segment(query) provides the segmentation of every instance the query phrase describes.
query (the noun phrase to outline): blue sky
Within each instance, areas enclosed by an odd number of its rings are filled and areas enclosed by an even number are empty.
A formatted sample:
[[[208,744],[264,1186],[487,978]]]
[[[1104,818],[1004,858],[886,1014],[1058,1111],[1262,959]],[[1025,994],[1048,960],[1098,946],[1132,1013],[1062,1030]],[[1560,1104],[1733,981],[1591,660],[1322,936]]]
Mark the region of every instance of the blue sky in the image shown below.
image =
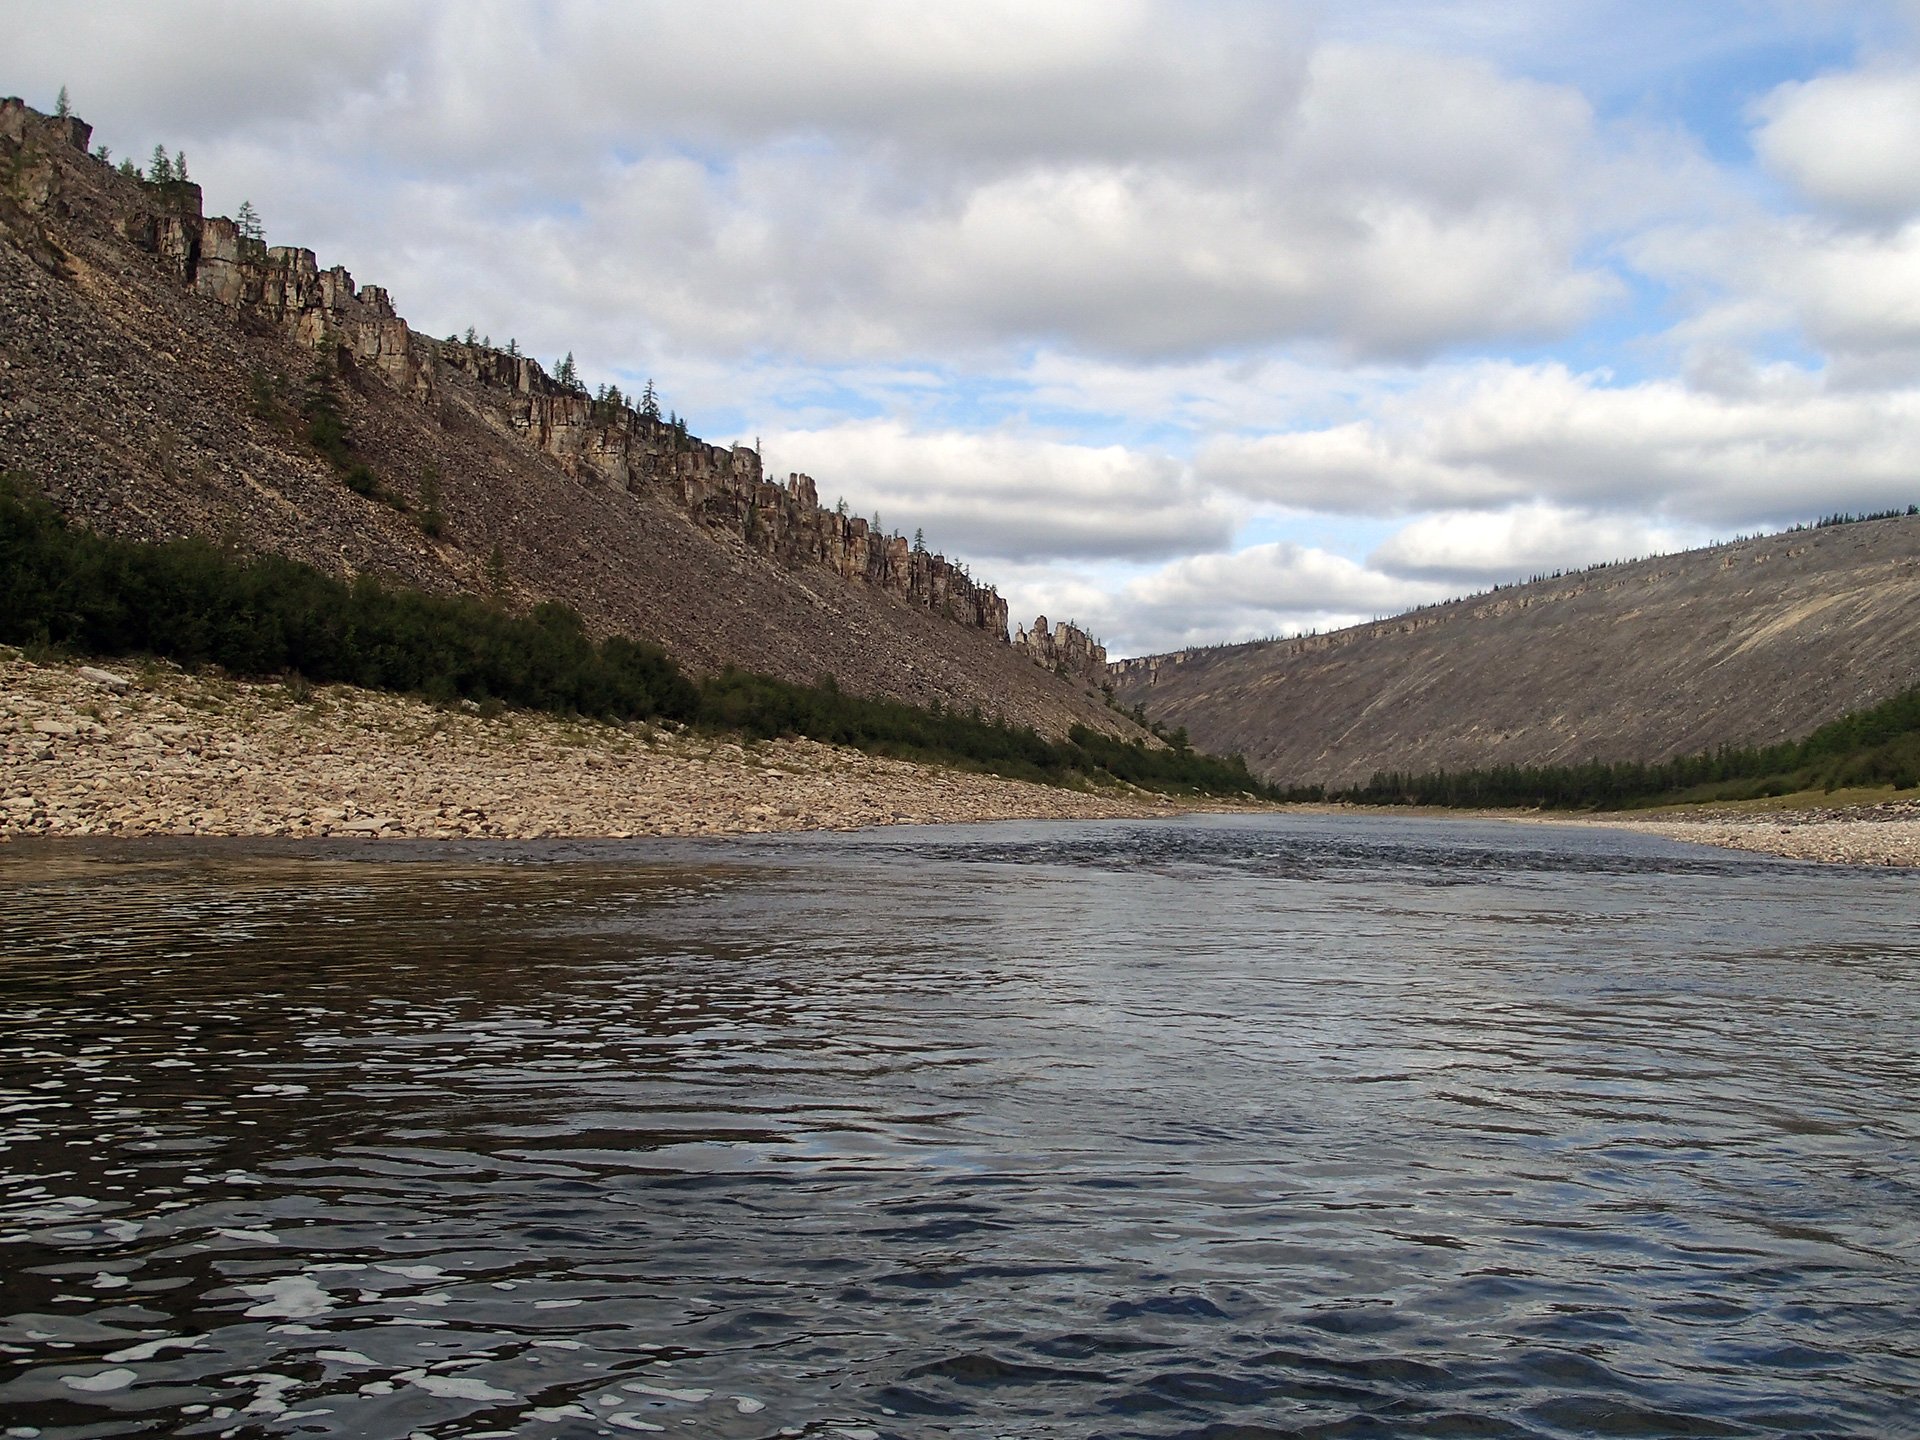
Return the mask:
[[[184,147],[215,211],[252,199],[275,243],[301,243],[389,290],[417,329],[479,329],[633,390],[647,379],[710,440],[760,440],[768,462],[965,561],[1008,593],[1016,617],[1078,618],[1122,654],[1334,625],[1524,576],[1811,518],[1920,501],[1920,6],[1903,0],[1563,0],[1474,4],[1387,0],[707,0],[703,3],[214,3],[61,5],[15,0],[0,86],[47,106],[60,86],[118,153]]]

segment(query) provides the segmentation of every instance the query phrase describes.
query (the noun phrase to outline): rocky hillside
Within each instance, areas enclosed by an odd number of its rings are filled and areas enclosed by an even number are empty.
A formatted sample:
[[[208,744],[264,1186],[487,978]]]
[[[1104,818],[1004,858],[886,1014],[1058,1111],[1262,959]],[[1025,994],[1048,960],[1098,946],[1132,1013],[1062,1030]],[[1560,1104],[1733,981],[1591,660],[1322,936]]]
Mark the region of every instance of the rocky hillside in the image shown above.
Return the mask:
[[[595,629],[650,636],[696,673],[734,665],[804,682],[830,674],[851,691],[984,710],[1058,735],[1075,721],[1120,731],[1091,674],[1008,642],[1006,602],[955,564],[819,505],[814,481],[799,474],[773,484],[750,448],[713,446],[618,398],[597,397],[520,354],[412,332],[384,292],[296,247],[266,247],[230,218],[204,216],[198,186],[131,176],[88,154],[89,126],[0,99],[0,469],[22,474],[75,519],[102,531],[143,539],[195,534],[439,590],[495,591],[520,604],[555,598],[578,608]]]
[[[1920,515],[1796,531],[1533,582],[1325,635],[1144,657],[1111,667],[1119,700],[1170,726],[1183,726],[1202,749],[1242,752],[1255,771],[1281,784],[1363,783],[1373,772],[1611,760],[1655,760],[1720,746],[1781,742],[1920,682]]]

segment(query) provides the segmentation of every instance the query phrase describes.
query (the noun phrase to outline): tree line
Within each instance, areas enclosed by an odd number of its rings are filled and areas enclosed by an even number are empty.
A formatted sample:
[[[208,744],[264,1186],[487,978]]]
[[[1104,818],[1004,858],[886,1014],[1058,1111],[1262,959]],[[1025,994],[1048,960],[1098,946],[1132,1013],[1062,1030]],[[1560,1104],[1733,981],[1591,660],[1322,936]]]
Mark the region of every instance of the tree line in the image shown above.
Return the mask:
[[[280,555],[243,553],[200,539],[140,543],[75,528],[16,477],[0,476],[0,643],[98,656],[146,655],[256,678],[287,676],[490,707],[508,706],[615,721],[662,721],[736,732],[750,739],[799,736],[880,753],[1064,785],[1123,781],[1146,788],[1201,794],[1269,793],[1237,756],[1222,760],[1181,745],[1159,750],[1076,726],[1064,741],[985,715],[844,693],[830,677],[808,685],[732,669],[696,682],[657,646],[626,636],[592,639],[577,611],[553,601],[519,614],[476,596],[435,594],[362,576],[348,580]]]
[[[1659,762],[1586,762],[1572,765],[1484,767],[1424,772],[1381,771],[1359,786],[1337,789],[1298,787],[1284,793],[1291,799],[1335,799],[1356,803],[1477,808],[1618,809],[1682,802],[1743,800],[1815,790],[1888,785],[1900,790],[1920,786],[1920,685],[1831,722],[1800,739],[1769,746],[1727,746]]]

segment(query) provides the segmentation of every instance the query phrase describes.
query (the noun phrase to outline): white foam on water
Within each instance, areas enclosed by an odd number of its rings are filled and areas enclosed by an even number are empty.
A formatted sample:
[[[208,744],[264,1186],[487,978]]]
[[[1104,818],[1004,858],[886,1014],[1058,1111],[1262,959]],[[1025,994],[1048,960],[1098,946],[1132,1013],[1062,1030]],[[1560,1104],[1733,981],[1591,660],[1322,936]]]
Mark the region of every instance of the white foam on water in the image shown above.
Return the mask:
[[[133,1362],[151,1360],[163,1350],[173,1348],[187,1350],[199,1348],[201,1342],[196,1339],[181,1337],[163,1337],[124,1348],[110,1353],[103,1358],[112,1362]]]
[[[448,1273],[440,1267],[425,1264],[417,1265],[404,1265],[378,1264],[371,1268],[380,1272],[418,1281],[429,1281],[443,1278]]]
[[[584,1343],[575,1340],[553,1338],[555,1339],[537,1339],[531,1342],[534,1347],[541,1348],[550,1348],[568,1350],[577,1350],[586,1348]]]
[[[127,1276],[107,1272],[99,1272],[94,1278],[91,1283],[94,1289],[116,1289],[125,1287],[131,1283]]]
[[[576,1404],[562,1407],[538,1407],[530,1409],[527,1413],[533,1419],[547,1423],[556,1423],[564,1419],[574,1418],[595,1419],[594,1413],[585,1407]]]
[[[69,1375],[61,1377],[62,1383],[74,1390],[90,1393],[104,1393],[124,1389],[133,1384],[137,1377],[136,1371],[124,1368],[114,1368],[87,1375]]]
[[[255,1398],[240,1413],[251,1415],[282,1415],[287,1409],[286,1394],[303,1383],[298,1378],[271,1372],[263,1372],[235,1377],[237,1383],[254,1383],[258,1388]]]
[[[553,1299],[534,1302],[534,1308],[540,1310],[570,1308],[580,1305],[583,1301],[576,1299]]]
[[[686,1403],[698,1403],[709,1399],[713,1393],[711,1389],[697,1388],[677,1389],[658,1387],[639,1382],[625,1384],[622,1388],[631,1393],[640,1393]]]
[[[360,1352],[351,1350],[321,1350],[316,1352],[316,1358],[337,1363],[355,1365],[374,1366],[376,1362]]]
[[[482,1400],[505,1400],[518,1398],[513,1392],[499,1389],[473,1377],[421,1374],[408,1378],[408,1383],[438,1398],[452,1398]]]
[[[633,1412],[621,1412],[604,1417],[607,1423],[623,1429],[648,1432],[664,1432],[664,1426],[646,1421]]]
[[[305,1274],[256,1284],[237,1286],[242,1293],[256,1297],[260,1302],[243,1312],[250,1317],[299,1319],[313,1317],[330,1311],[336,1303],[331,1295]]]
[[[765,1403],[755,1398],[744,1396],[733,1397],[736,1408],[741,1414],[755,1414],[765,1410]]]
[[[285,1243],[281,1237],[269,1231],[255,1229],[251,1230],[217,1228],[212,1233],[221,1237],[251,1243],[279,1245]]]

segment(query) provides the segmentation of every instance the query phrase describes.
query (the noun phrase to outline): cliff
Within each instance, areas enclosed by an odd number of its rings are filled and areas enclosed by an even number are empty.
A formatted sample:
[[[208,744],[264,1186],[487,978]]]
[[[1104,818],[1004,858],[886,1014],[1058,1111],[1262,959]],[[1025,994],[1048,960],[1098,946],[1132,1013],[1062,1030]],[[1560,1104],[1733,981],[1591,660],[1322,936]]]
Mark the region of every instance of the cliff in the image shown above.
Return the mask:
[[[88,154],[90,128],[74,117],[46,117],[9,98],[0,111],[0,467],[23,472],[84,524],[145,539],[193,532],[433,588],[501,589],[525,602],[554,597],[578,607],[596,629],[648,634],[696,671],[732,664],[806,681],[830,673],[852,690],[977,708],[1057,733],[1076,721],[1111,730],[1115,720],[1088,683],[1064,684],[1008,643],[1006,602],[951,561],[873,531],[866,520],[822,509],[809,476],[770,482],[751,448],[710,445],[668,421],[555,378],[527,356],[412,331],[385,292],[295,246],[266,247],[229,218],[205,215],[198,185],[128,177]],[[318,452],[306,428],[318,395],[339,423],[332,453]]]
[[[1088,633],[1070,622],[1062,622],[1051,630],[1046,616],[1038,616],[1030,630],[1024,627],[1016,630],[1013,641],[1016,648],[1024,651],[1037,663],[1054,670],[1063,677],[1075,678],[1103,687],[1109,682],[1106,649]]]
[[[1240,752],[1257,771],[1277,783],[1338,785],[1365,781],[1374,771],[1661,759],[1720,746],[1777,743],[1920,682],[1920,515],[1800,530],[1542,580],[1324,635],[1141,657],[1110,666],[1118,700],[1168,725],[1185,726],[1197,747]]]

